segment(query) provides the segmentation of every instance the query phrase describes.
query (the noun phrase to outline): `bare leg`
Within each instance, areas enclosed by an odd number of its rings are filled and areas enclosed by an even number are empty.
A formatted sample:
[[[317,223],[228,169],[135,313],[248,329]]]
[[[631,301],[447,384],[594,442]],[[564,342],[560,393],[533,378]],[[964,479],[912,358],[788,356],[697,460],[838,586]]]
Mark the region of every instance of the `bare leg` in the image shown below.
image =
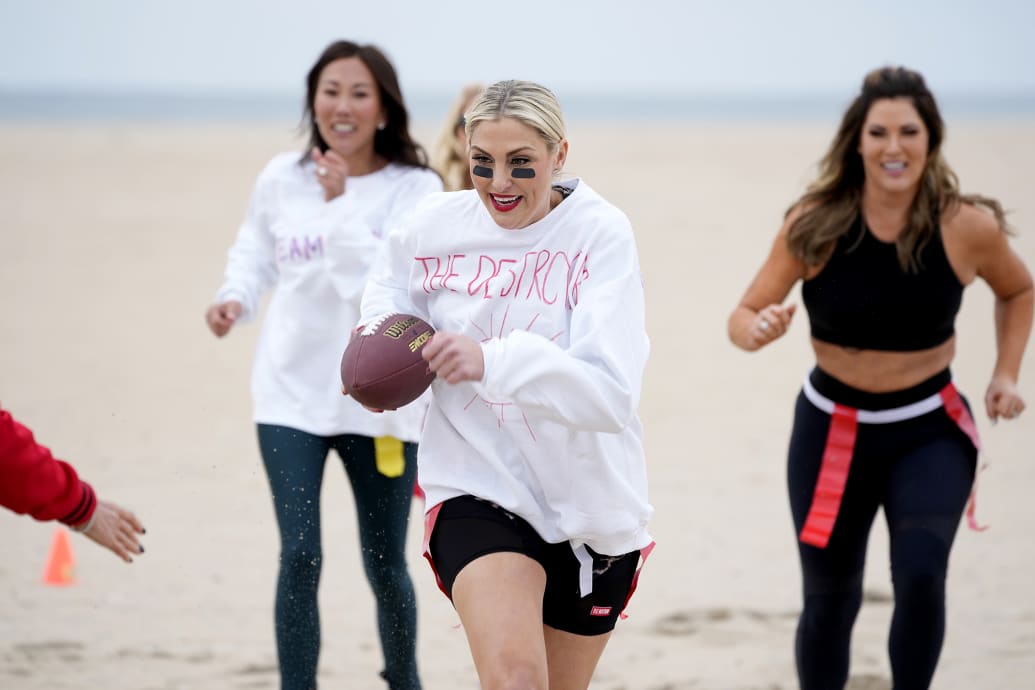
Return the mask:
[[[538,562],[524,555],[512,552],[497,552],[480,557],[465,566],[457,576],[452,589],[452,600],[465,631],[483,690],[546,690],[552,686],[548,685],[547,654],[542,617],[542,605],[547,576]]]
[[[544,632],[549,673],[549,690],[587,690],[598,662],[612,633],[590,636],[579,635],[544,626]]]

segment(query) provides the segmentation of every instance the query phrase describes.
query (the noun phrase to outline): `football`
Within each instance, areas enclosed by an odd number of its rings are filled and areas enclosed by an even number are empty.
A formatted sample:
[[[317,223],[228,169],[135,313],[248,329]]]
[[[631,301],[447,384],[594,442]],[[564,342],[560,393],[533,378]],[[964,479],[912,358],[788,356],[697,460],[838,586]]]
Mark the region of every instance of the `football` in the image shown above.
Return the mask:
[[[358,402],[373,409],[394,410],[415,400],[428,388],[435,376],[421,356],[422,349],[435,332],[429,324],[417,316],[396,313],[382,316],[366,324],[355,333],[344,351],[341,363],[341,379],[345,390]]]

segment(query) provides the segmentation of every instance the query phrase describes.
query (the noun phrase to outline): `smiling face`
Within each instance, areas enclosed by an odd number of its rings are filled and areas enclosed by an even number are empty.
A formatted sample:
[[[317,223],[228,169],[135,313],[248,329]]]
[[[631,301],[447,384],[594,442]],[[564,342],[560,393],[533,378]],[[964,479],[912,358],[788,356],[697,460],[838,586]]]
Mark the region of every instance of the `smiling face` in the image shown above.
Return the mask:
[[[377,82],[371,72],[359,57],[349,57],[336,60],[328,64],[320,74],[313,105],[313,114],[320,134],[329,147],[341,155],[349,165],[351,174],[362,174],[373,166],[374,156],[374,137],[378,126],[385,118]]]
[[[923,175],[928,156],[929,140],[928,130],[909,97],[897,97],[880,99],[873,102],[868,112],[861,131],[858,150],[862,160],[866,184],[874,189],[892,193],[915,192]]]
[[[552,152],[538,130],[514,118],[504,117],[496,120],[477,121],[470,138],[469,159],[475,189],[495,222],[501,227],[508,229],[518,229],[526,227],[545,217],[552,209],[552,175],[563,166],[568,147],[567,140],[562,140]],[[492,178],[473,173],[475,167],[488,169],[492,171]]]

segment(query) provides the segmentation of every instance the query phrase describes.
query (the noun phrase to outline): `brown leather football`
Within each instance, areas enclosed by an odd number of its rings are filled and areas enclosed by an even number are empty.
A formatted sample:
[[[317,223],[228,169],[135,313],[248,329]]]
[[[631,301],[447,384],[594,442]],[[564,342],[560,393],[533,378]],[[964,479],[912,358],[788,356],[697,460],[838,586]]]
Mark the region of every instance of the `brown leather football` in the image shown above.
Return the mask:
[[[367,407],[384,410],[395,410],[415,400],[427,389],[435,377],[420,353],[435,331],[429,324],[417,316],[406,314],[388,314],[371,321],[356,332],[343,353],[341,364],[341,378],[343,386],[350,396]]]

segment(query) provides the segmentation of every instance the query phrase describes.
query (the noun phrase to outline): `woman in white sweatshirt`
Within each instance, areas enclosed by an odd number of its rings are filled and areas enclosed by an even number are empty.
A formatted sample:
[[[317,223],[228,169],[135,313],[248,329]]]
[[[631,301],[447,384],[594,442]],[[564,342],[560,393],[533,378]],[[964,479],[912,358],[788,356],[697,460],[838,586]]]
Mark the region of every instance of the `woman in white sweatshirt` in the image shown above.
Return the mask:
[[[409,509],[414,486],[421,411],[415,407],[375,418],[339,392],[339,366],[343,348],[357,321],[362,290],[385,231],[410,212],[422,196],[442,189],[440,178],[427,167],[425,153],[412,139],[395,69],[378,48],[340,40],[327,47],[308,73],[305,119],[311,130],[306,154],[287,153],[276,156],[258,176],[245,219],[230,250],[224,283],[205,316],[210,329],[221,338],[238,322],[256,317],[262,295],[273,287],[254,363],[252,389],[260,449],[270,483],[281,539],[280,567],[274,611],[282,690],[315,688],[320,639],[317,589],[321,567],[320,491],[326,458],[333,447],[343,462],[354,496],[365,571],[377,601],[377,614],[385,668],[383,676],[393,690],[413,690],[420,687],[415,657],[416,621],[415,598],[404,555]]]
[[[646,528],[650,513],[638,404],[649,345],[645,330],[643,288],[633,232],[627,217],[579,179],[554,183],[569,150],[559,105],[550,90],[531,82],[505,81],[488,87],[467,113],[468,157],[475,190],[429,195],[406,223],[388,235],[382,260],[364,294],[361,323],[391,312],[413,313],[427,319],[438,331],[422,352],[437,376],[419,452],[419,481],[426,495],[426,554],[463,624],[483,688],[584,689],[634,586],[640,560],[654,544]]]

